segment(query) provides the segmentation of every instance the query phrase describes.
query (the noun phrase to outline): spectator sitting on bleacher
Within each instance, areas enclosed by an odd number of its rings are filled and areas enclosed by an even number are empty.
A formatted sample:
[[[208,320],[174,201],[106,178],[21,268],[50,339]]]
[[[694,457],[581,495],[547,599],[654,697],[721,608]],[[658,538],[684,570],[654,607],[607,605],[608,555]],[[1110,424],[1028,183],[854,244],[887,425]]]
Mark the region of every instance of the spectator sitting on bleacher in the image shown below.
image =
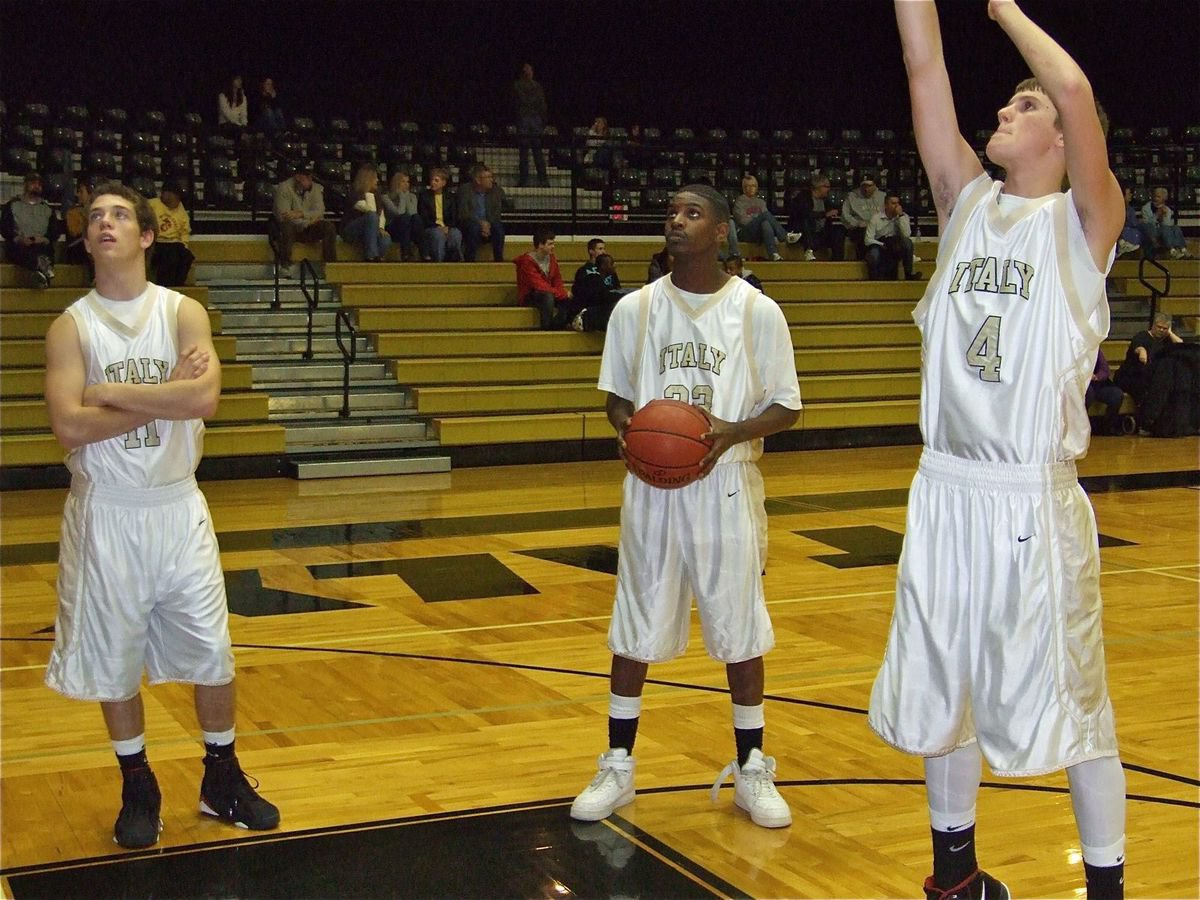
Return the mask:
[[[652,256],[649,264],[646,283],[649,284],[670,273],[674,259],[670,253],[668,248],[664,246],[662,250]]]
[[[293,244],[297,241],[304,243],[320,241],[322,245],[323,259],[327,262],[336,260],[336,228],[333,223],[324,219],[325,211],[322,186],[314,182],[311,169],[306,161],[300,160],[293,164],[293,175],[274,188],[274,216],[279,228],[277,252],[277,261],[285,275],[290,275]]]
[[[844,257],[845,228],[841,222],[840,206],[830,199],[831,183],[829,178],[817,174],[810,185],[802,185],[789,202],[787,212],[791,234],[799,234],[798,242],[805,247],[805,261],[814,261],[816,249],[828,249],[832,260],[841,261]]]
[[[91,202],[92,197],[93,181],[91,177],[84,175],[77,179],[75,191],[76,203],[67,210],[64,216],[66,242],[65,259],[67,263],[86,266],[89,284],[94,278],[94,268],[91,257],[87,250],[85,243],[87,220],[87,209]]]
[[[158,227],[152,255],[156,284],[168,287],[175,287],[184,285],[195,257],[188,247],[190,236],[190,218],[182,202],[182,189],[178,182],[166,179],[161,188],[159,197],[150,199],[148,203],[154,214]]]
[[[0,233],[6,242],[6,253],[10,261],[32,272],[38,287],[47,288],[54,278],[54,244],[62,232],[61,221],[43,195],[43,182],[40,173],[31,172],[24,175],[22,195],[12,198],[0,208]]]
[[[1141,231],[1139,227],[1138,213],[1133,203],[1133,193],[1131,185],[1124,184],[1123,191],[1126,213],[1125,224],[1119,237],[1117,247],[1117,257],[1140,250],[1142,239]]]
[[[613,161],[613,148],[610,142],[609,129],[606,117],[597,116],[588,130],[586,139],[587,153],[585,160],[586,164],[602,168],[609,168]]]
[[[445,168],[435,167],[430,170],[428,187],[418,195],[418,213],[423,231],[422,240],[423,256],[426,261],[462,260],[462,234],[457,225],[457,210],[454,193],[445,189],[450,176]]]
[[[883,211],[874,215],[868,223],[864,238],[866,250],[865,255],[870,280],[897,280],[897,266],[902,265],[906,280],[917,280],[922,276],[913,270],[914,259],[910,220],[902,208],[898,194],[890,192],[885,195]]]
[[[218,95],[218,127],[223,131],[229,131],[239,134],[248,126],[248,105],[241,75],[236,75],[231,78],[229,86]]]
[[[561,309],[571,298],[565,287],[554,251],[555,235],[553,229],[546,225],[537,225],[533,233],[533,249],[515,258],[519,303],[537,308],[540,315],[540,329],[547,330],[561,328],[567,320]]]
[[[613,309],[621,297],[635,289],[622,288],[615,267],[613,257],[603,251],[603,242],[600,242],[600,251],[592,260],[577,271],[571,292],[570,308],[576,311],[570,320],[570,327],[576,331],[601,332],[605,331]]]
[[[1103,403],[1106,409],[1098,427],[1093,424],[1093,433],[1105,435],[1117,435],[1122,433],[1120,410],[1126,393],[1111,380],[1111,370],[1102,350],[1098,350],[1096,364],[1085,394],[1085,408],[1089,408],[1095,402]]]
[[[260,83],[257,103],[256,124],[257,129],[268,136],[274,135],[287,129],[287,120],[277,95],[277,91],[273,79],[269,76],[263,78]]]
[[[1142,221],[1140,227],[1143,237],[1142,245],[1146,254],[1152,258],[1157,249],[1167,249],[1172,259],[1186,258],[1190,256],[1183,233],[1176,223],[1173,210],[1167,205],[1168,193],[1166,188],[1161,187],[1153,189],[1151,201],[1142,207]]]
[[[463,236],[463,256],[465,261],[475,262],[481,243],[486,240],[491,243],[494,261],[503,261],[505,236],[502,218],[504,191],[496,182],[493,171],[485,164],[477,163],[470,168],[470,181],[462,186],[459,191],[458,225]]]
[[[417,214],[417,195],[411,192],[411,177],[408,169],[400,168],[393,172],[389,182],[389,191],[382,196],[388,232],[393,240],[400,246],[403,261],[415,260],[419,258],[417,247],[421,239],[422,230],[420,220]]]
[[[865,173],[861,179],[859,187],[849,193],[844,200],[841,212],[841,220],[846,230],[846,236],[850,238],[856,247],[856,258],[862,260],[865,254],[865,238],[866,228],[872,217],[883,210],[884,196],[879,192],[872,176]]]
[[[745,268],[743,259],[739,256],[730,256],[724,262],[724,272],[732,277],[736,277],[741,278],[760,291],[764,290],[761,280],[750,270]]]
[[[775,262],[784,259],[778,251],[778,243],[786,238],[786,231],[767,207],[766,201],[758,195],[759,183],[753,175],[745,175],[742,180],[742,194],[734,202],[732,214],[737,226],[737,237],[739,241],[758,241],[764,243],[768,257]]]
[[[347,198],[340,230],[343,241],[358,246],[367,262],[383,261],[392,240],[385,227],[385,212],[378,186],[378,172],[373,163],[361,163],[355,171],[350,192]]]
[[[1130,340],[1124,361],[1118,371],[1115,381],[1124,391],[1132,396],[1140,408],[1149,385],[1153,362],[1168,344],[1181,343],[1182,339],[1172,331],[1172,317],[1167,312],[1159,312],[1154,315],[1151,327],[1135,334]]]

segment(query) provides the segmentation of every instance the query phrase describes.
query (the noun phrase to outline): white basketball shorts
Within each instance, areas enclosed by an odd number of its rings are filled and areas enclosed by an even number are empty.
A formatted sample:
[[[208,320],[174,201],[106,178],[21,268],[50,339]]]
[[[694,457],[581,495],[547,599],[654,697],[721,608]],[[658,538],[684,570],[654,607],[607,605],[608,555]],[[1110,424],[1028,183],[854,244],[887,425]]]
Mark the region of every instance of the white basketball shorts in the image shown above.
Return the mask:
[[[1098,538],[1092,506],[1078,483],[1073,462],[1032,466],[968,461],[925,449],[910,491],[895,606],[884,660],[872,691],[868,723],[888,744],[920,756],[942,756],[977,739],[990,768],[998,775],[1031,777],[1117,752],[1114,717],[1106,686],[1102,638]]]
[[[721,662],[736,663],[762,656],[775,642],[763,595],[762,572],[766,557],[766,519],[762,477],[754,462],[719,463],[707,477],[675,491],[652,487],[627,474],[622,504],[616,596],[608,643],[615,654],[643,662],[660,662],[679,656],[686,650],[689,635],[691,602],[694,595],[708,653]]]
[[[234,674],[225,589],[216,538],[205,498],[193,479],[163,487],[143,490],[98,485],[76,477],[66,502],[60,540],[56,637],[45,678],[48,686],[72,698],[112,702],[127,700],[138,694],[144,668],[152,684],[171,681],[219,686],[232,681]]]

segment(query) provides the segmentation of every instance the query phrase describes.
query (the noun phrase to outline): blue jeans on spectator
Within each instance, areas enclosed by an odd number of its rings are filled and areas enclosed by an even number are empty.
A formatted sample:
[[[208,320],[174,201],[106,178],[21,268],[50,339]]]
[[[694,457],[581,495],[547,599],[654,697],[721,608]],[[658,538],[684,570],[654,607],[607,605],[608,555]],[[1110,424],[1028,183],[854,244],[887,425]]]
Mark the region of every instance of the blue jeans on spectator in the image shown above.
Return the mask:
[[[380,229],[378,215],[373,213],[362,215],[343,227],[342,237],[345,242],[361,246],[365,260],[371,261],[383,259],[391,243],[391,239],[387,232]]]
[[[472,219],[464,224],[462,231],[463,257],[465,261],[472,262],[476,260],[478,251],[483,241],[481,220]],[[495,261],[503,261],[504,255],[505,234],[502,222],[491,222],[490,239]]]
[[[865,257],[870,280],[895,280],[897,276],[897,266],[902,265],[906,278],[911,278],[914,271],[913,245],[911,239],[900,235],[895,235],[882,238],[880,243],[874,243],[866,246]]]
[[[545,161],[541,147],[541,138],[545,123],[538,117],[524,117],[517,122],[519,154],[519,186],[527,186],[529,175],[529,155],[532,150],[539,183],[542,187],[548,184]]]
[[[415,214],[405,214],[391,218],[387,225],[387,230],[393,241],[400,245],[406,259],[411,255],[415,244],[419,241],[422,227],[419,217]]]
[[[433,262],[442,262],[449,258],[456,260],[462,258],[462,234],[457,227],[449,227],[444,234],[442,229],[436,225],[426,229],[423,234],[423,241],[425,256]]]
[[[1155,249],[1161,247],[1168,250],[1175,249],[1183,249],[1187,246],[1184,236],[1179,226],[1175,225],[1164,226],[1155,222],[1151,223],[1140,223],[1139,228],[1143,236],[1142,246],[1144,254],[1152,258]]]
[[[729,220],[729,231],[727,240],[729,257],[740,257],[740,251],[737,234],[737,228],[735,220],[731,217]]]
[[[778,254],[778,242],[785,239],[786,231],[770,211],[759,214],[743,225],[738,228],[738,236],[740,240],[761,241],[765,246],[768,256],[774,256]]]

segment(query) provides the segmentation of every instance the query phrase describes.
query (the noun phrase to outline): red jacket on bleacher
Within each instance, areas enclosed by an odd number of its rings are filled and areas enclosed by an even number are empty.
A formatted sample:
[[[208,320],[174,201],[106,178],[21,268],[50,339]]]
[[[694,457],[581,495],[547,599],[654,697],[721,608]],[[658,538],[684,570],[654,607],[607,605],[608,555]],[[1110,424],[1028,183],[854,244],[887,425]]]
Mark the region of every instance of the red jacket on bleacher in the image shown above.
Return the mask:
[[[551,254],[550,258],[549,277],[545,274],[531,251],[514,258],[517,273],[518,299],[522,305],[527,305],[529,294],[533,291],[544,291],[554,295],[556,302],[563,302],[568,296],[555,255]]]

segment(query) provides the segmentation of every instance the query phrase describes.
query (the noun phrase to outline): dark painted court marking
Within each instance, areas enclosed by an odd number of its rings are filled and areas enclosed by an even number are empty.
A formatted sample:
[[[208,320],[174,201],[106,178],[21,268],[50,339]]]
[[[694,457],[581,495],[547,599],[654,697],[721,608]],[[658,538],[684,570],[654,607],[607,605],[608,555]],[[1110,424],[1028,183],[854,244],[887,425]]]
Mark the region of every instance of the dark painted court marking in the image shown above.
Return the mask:
[[[394,575],[400,577],[425,603],[538,594],[538,590],[519,577],[491,554],[476,554],[410,558],[395,558],[373,561],[310,565],[307,570],[318,580]]]
[[[692,860],[653,847],[686,870],[685,875],[603,823],[577,823],[570,820],[564,804],[506,811],[475,811],[195,846],[6,871],[15,899],[79,897],[82,884],[90,897],[222,898],[231,897],[412,897],[634,897],[709,898],[724,893],[746,897]]]
[[[281,590],[264,587],[259,569],[224,571],[228,609],[235,614],[248,617],[318,612],[370,607],[366,604],[326,597],[314,594]]]
[[[223,532],[218,535],[221,549],[226,552],[268,549],[290,549],[321,546],[344,546],[427,538],[457,537],[487,534],[576,529],[619,524],[618,507],[478,516],[422,519]],[[767,498],[765,505],[769,515],[784,515],[806,512],[901,507],[907,502],[906,488],[872,491],[840,492]],[[1200,470],[1085,477],[1079,480],[1090,494],[1200,485]],[[57,542],[7,544],[0,548],[0,566],[54,562],[57,558]]]

